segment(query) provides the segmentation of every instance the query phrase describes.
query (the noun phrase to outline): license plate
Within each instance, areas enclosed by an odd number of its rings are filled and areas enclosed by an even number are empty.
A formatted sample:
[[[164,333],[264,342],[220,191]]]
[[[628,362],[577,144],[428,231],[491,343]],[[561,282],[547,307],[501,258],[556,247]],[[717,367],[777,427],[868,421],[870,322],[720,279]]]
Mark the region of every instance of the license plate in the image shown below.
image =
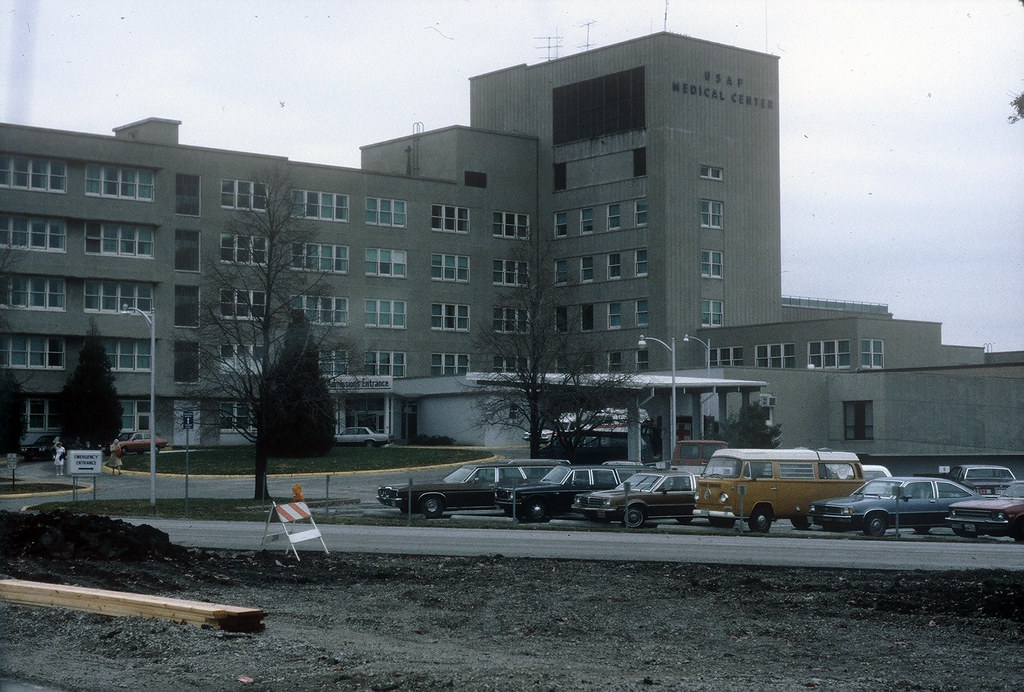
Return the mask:
[[[964,526],[964,530],[968,532],[975,532],[976,528],[974,524],[970,523],[965,523]]]
[[[596,516],[601,518],[605,517],[606,513],[604,510],[597,510],[596,512]]]

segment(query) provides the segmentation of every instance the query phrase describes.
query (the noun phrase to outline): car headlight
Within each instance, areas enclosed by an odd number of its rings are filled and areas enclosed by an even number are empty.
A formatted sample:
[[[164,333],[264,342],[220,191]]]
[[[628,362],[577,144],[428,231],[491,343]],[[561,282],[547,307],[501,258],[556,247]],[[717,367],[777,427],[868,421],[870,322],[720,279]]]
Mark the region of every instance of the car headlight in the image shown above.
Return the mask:
[[[1006,516],[1004,511],[999,511],[995,513],[995,520],[998,521],[1002,521],[1006,519]]]
[[[611,505],[611,499],[609,498],[605,498],[602,503],[604,507],[610,507]]]
[[[719,501],[724,504],[728,501],[729,497],[728,493],[724,492],[722,492],[719,496]]]
[[[710,488],[706,488],[704,492],[704,499],[707,500],[711,498],[711,492]]]

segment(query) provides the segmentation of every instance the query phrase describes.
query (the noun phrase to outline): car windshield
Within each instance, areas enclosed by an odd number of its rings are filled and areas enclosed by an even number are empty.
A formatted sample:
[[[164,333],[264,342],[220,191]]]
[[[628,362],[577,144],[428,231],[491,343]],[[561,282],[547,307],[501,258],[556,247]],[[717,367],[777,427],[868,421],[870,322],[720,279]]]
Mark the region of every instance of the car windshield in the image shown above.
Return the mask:
[[[1011,498],[1024,498],[1024,482],[1020,483],[1014,483],[1009,486],[1003,491],[1002,495]]]
[[[726,456],[715,456],[710,459],[703,470],[702,475],[724,478],[738,478],[742,467],[742,461],[738,459]]]
[[[470,465],[464,466],[457,469],[444,478],[442,482],[449,483],[460,483],[465,481],[473,472],[478,467]]]
[[[571,467],[561,466],[554,468],[543,477],[540,482],[560,485],[572,471]]]
[[[870,481],[854,491],[853,495],[867,495],[881,497],[895,497],[897,489],[902,485],[900,481],[878,479]]]
[[[631,476],[618,486],[616,490],[623,490],[626,483],[630,485],[630,490],[641,491],[651,491],[664,476],[657,474],[638,473]]]

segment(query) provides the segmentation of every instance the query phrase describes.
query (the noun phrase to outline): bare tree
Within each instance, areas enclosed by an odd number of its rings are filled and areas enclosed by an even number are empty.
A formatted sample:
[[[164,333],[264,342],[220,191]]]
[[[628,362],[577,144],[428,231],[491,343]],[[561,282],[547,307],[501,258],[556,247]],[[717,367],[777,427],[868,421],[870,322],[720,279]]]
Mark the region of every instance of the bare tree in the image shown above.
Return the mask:
[[[339,349],[345,347],[328,325],[308,330],[302,350],[284,348],[295,308],[313,314],[312,324],[321,324],[321,299],[328,300],[326,273],[318,262],[306,261],[316,246],[316,225],[304,219],[293,201],[292,182],[282,170],[273,168],[255,172],[251,181],[237,181],[233,192],[236,211],[221,233],[217,257],[210,258],[199,315],[200,383],[195,392],[207,407],[213,407],[204,418],[215,421],[219,428],[232,428],[254,445],[255,484],[254,498],[265,498],[268,457],[273,446],[271,418],[281,406],[303,406],[305,401],[288,402],[275,400],[290,388],[279,386],[282,379],[294,376],[295,363],[282,360],[289,353]]]
[[[528,433],[531,458],[538,453],[546,428],[558,437],[570,455],[574,455],[576,447],[598,425],[608,421],[604,410],[610,407],[625,407],[633,377],[629,372],[599,373],[595,364],[603,356],[592,349],[593,340],[582,330],[581,306],[572,304],[576,298],[574,290],[559,285],[561,278],[543,271],[543,258],[550,256],[550,244],[533,241],[523,244],[508,260],[503,260],[504,283],[509,287],[498,294],[491,327],[477,333],[474,345],[477,351],[493,358],[493,371],[485,381],[486,393],[478,406],[481,424],[518,428]]]

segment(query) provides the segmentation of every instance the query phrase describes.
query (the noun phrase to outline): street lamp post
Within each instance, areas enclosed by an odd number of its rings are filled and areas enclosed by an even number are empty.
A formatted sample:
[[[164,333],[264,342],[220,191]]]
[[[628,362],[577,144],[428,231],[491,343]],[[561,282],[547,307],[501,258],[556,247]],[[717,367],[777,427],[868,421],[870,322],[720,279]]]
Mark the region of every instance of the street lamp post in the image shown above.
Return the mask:
[[[656,342],[668,349],[671,355],[671,378],[670,425],[672,450],[670,452],[670,456],[674,451],[675,444],[677,440],[676,390],[676,351],[675,338],[671,337],[671,345],[659,339],[641,334],[637,346],[642,349],[646,348],[648,340]]]
[[[706,365],[707,375],[709,379],[711,374],[710,365],[710,356],[711,352],[710,337],[707,342],[697,337],[696,337],[685,334],[683,338],[684,343],[692,340],[701,343],[706,348]],[[700,403],[700,422],[701,438],[703,439],[705,435],[703,411],[703,397]]]
[[[155,367],[156,363],[155,346],[155,311],[152,310],[148,313],[136,307],[124,304],[121,311],[122,314],[137,314],[143,316],[147,321],[150,327],[150,441],[150,466],[151,506],[156,507],[156,441],[155,418],[156,414],[155,407]]]

